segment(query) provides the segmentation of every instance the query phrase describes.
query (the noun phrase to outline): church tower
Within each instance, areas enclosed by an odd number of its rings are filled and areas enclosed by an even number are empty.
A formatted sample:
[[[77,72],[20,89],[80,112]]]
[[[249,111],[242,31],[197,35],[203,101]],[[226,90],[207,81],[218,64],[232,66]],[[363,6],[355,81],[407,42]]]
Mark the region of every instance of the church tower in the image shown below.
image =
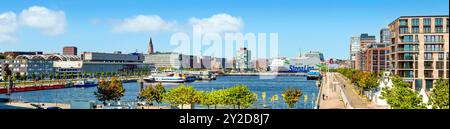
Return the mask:
[[[152,40],[151,37],[148,45],[148,53],[149,55],[154,53],[153,42],[152,44]]]

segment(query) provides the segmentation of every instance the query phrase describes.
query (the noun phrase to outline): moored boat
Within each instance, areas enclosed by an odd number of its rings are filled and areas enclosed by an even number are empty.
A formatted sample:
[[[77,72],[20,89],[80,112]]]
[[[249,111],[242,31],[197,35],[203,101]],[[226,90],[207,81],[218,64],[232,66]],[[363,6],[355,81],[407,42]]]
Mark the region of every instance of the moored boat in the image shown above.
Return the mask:
[[[76,81],[73,85],[73,87],[93,87],[98,86],[98,81],[94,79],[89,80],[85,79],[83,79]]]

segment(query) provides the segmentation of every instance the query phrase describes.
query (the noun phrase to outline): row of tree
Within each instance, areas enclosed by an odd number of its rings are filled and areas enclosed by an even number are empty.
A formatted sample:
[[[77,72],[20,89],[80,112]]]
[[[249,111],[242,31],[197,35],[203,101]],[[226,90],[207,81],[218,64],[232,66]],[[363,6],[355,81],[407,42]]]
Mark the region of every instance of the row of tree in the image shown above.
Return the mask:
[[[163,84],[158,84],[154,87],[150,85],[140,92],[139,97],[142,100],[146,100],[149,104],[155,101],[159,104],[159,103],[164,102],[173,106],[181,105],[182,108],[188,104],[192,106],[196,104],[206,105],[209,108],[212,104],[216,107],[218,105],[231,106],[239,108],[247,108],[251,105],[256,101],[256,96],[244,85],[237,85],[233,87],[225,89],[210,91],[197,91],[194,87],[190,86],[186,86],[182,84],[176,88],[169,90],[167,93],[162,85]]]
[[[256,94],[251,92],[246,85],[237,85],[233,87],[224,89],[209,91],[197,91],[194,87],[190,86],[181,85],[168,91],[164,87],[160,82],[154,86],[150,85],[141,90],[138,96],[138,100],[145,101],[151,104],[155,102],[159,105],[164,102],[173,106],[181,105],[181,108],[184,108],[184,105],[189,105],[194,106],[195,104],[199,104],[204,105],[208,107],[213,106],[217,109],[217,106],[231,106],[234,108],[247,108],[251,106],[257,99]],[[114,77],[110,80],[112,81],[107,81],[103,79],[100,82],[96,92],[94,93],[99,101],[102,101],[105,105],[107,101],[119,101],[122,96],[124,95],[125,89],[124,89],[121,81]],[[290,87],[284,91],[283,98],[290,108],[295,107],[295,103],[297,103],[302,93],[299,89]]]
[[[416,91],[411,88],[411,83],[406,82],[400,77],[395,75],[389,78],[394,82],[392,88],[382,88],[382,99],[386,99],[387,102],[391,108],[398,109],[422,109],[431,106],[436,109],[449,109],[449,81],[445,79],[440,79],[435,82],[429,96],[430,100],[428,103],[423,103],[422,96]],[[335,71],[340,73],[346,77],[351,80],[351,82],[357,86],[362,90],[368,91],[372,91],[378,89],[379,83],[379,76],[374,73],[364,72],[357,70],[346,68],[342,68],[338,69],[335,69]]]
[[[379,77],[376,73],[366,72],[361,71],[348,68],[341,68],[334,70],[340,73],[349,79],[350,79],[351,83],[355,84],[360,90],[360,94],[362,94],[364,90],[365,91],[373,91],[378,89],[379,83]]]
[[[410,87],[411,84],[403,81],[401,77],[397,76],[391,77],[393,84],[392,88],[385,88],[383,89],[381,98],[386,100],[390,107],[396,109],[424,109],[431,105],[435,109],[449,109],[449,81],[446,79],[440,79],[435,82],[432,90],[431,91],[428,103],[424,103],[422,99],[423,96],[419,95],[417,91],[412,90]]]

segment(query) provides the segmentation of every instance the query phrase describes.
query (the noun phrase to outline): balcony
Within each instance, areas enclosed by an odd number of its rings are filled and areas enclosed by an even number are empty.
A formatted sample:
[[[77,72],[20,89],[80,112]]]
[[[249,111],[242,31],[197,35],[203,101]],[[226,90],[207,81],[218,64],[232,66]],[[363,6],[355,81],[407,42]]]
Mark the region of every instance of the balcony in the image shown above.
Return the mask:
[[[427,44],[441,44],[445,43],[445,40],[443,39],[439,40],[437,40],[429,41],[425,40],[424,43]]]
[[[409,48],[404,49],[406,48],[397,48],[396,51],[403,52],[417,52],[420,50],[417,48],[413,49]]]
[[[425,57],[424,60],[427,61],[433,61],[435,59],[431,57]]]
[[[398,44],[419,44],[419,42],[417,41],[400,41],[402,42],[398,42]]]
[[[441,49],[425,49],[425,52],[443,52],[445,50]]]
[[[424,69],[434,69],[434,67],[432,66],[424,66]]]

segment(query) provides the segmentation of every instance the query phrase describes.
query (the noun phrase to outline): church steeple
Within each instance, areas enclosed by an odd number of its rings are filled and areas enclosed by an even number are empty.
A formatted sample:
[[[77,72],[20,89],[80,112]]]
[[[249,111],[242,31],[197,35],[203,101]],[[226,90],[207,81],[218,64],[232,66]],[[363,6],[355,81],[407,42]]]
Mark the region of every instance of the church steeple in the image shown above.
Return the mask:
[[[148,45],[148,54],[153,54],[154,53],[153,42],[152,44],[152,39],[151,37]]]

